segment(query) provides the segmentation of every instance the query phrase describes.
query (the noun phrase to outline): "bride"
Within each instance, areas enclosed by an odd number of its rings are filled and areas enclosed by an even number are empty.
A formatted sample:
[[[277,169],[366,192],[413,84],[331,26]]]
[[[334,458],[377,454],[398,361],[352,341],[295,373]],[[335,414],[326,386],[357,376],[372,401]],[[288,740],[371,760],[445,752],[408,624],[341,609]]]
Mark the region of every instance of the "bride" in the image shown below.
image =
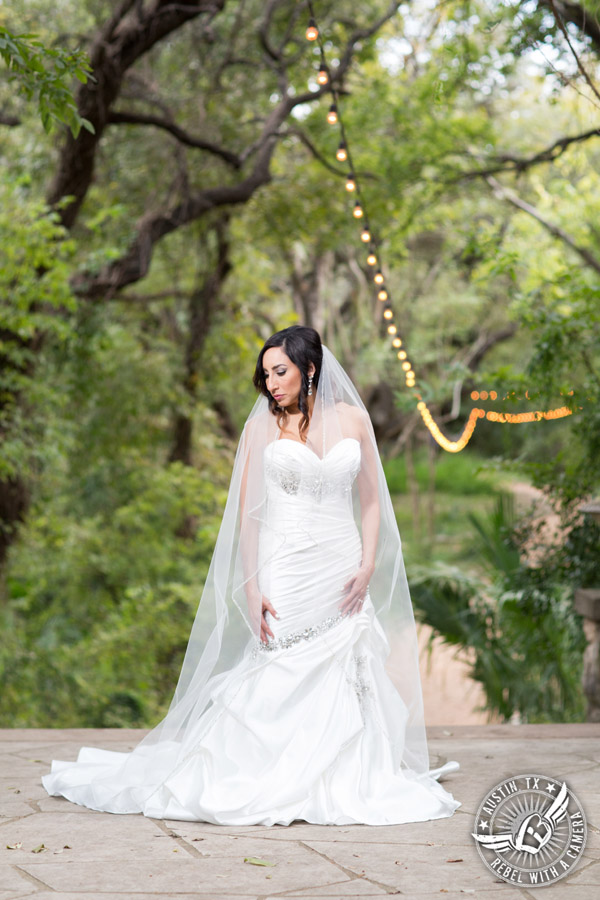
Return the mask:
[[[49,793],[99,811],[228,825],[288,825],[296,820],[326,825],[407,823],[451,816],[461,804],[437,780],[460,766],[455,760],[430,770],[418,662],[417,637],[396,520],[368,413],[349,377],[313,328],[293,325],[272,335],[260,351],[253,380],[259,395],[246,421],[236,452],[228,498],[174,696],[164,719],[129,753],[82,746],[75,762],[55,760],[41,782]]]

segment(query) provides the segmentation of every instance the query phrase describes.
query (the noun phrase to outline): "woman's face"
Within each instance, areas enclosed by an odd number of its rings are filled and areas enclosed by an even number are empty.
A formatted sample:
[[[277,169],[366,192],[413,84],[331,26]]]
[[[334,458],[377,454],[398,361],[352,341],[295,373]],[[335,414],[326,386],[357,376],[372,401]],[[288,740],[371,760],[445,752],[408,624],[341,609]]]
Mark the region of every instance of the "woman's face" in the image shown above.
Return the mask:
[[[263,359],[263,370],[267,389],[275,399],[279,406],[284,407],[294,406],[298,400],[302,381],[300,369],[292,362],[281,347],[271,347],[264,352]],[[315,368],[312,361],[309,365],[308,374],[314,374]]]

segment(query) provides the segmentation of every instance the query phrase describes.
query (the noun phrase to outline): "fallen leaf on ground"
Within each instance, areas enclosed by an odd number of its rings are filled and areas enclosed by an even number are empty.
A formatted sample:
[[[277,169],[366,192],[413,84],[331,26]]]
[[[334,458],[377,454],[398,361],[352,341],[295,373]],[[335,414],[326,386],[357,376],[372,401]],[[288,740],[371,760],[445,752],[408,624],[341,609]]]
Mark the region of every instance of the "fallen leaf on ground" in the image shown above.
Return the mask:
[[[39,853],[47,850],[48,848],[47,849],[43,843],[30,851],[33,853]]]
[[[20,849],[22,846],[22,842],[17,842],[13,844],[7,844],[6,847],[7,849],[14,850]]]
[[[456,859],[447,859],[446,862],[451,863],[460,862],[464,860],[462,858],[458,858]]]
[[[268,866],[274,866],[277,864],[272,862],[268,861],[255,857],[246,857],[243,862],[248,862],[255,865]]]

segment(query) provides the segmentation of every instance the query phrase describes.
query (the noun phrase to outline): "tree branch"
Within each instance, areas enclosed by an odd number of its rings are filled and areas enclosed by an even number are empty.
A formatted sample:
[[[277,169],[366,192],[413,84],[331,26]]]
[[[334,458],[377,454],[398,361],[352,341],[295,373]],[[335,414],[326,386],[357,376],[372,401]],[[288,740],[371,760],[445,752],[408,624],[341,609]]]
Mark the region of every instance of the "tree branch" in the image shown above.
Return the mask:
[[[119,299],[126,302],[136,302],[144,304],[155,300],[172,299],[172,298],[185,299],[189,298],[189,290],[175,289],[168,289],[168,290],[146,293],[146,294],[131,292],[119,295]]]
[[[339,91],[337,85],[341,83],[350,66],[356,45],[376,33],[379,28],[394,16],[402,4],[402,0],[393,0],[385,13],[369,27],[356,30],[349,38],[338,65],[335,69],[330,71],[330,83],[322,86],[317,90],[305,92],[294,97],[294,106],[308,102],[330,92],[332,85]]]
[[[74,292],[92,299],[110,298],[126,286],[143,278],[148,272],[155,244],[164,237],[218,207],[247,202],[256,190],[271,181],[270,163],[279,135],[279,128],[295,107],[302,103],[315,101],[331,89],[325,84],[317,90],[293,97],[285,93],[277,106],[265,121],[260,138],[239,155],[242,165],[251,154],[257,154],[252,171],[238,183],[217,186],[193,192],[170,208],[152,211],[141,218],[137,226],[137,234],[127,252],[119,259],[113,261],[97,274],[78,273],[72,281]],[[385,15],[369,28],[357,30],[350,38],[335,73],[337,79],[343,78],[352,60],[352,51],[359,40],[370,36],[395,13],[401,3],[393,2]]]
[[[347,170],[341,170],[328,161],[314,145],[306,134],[301,129],[296,126],[292,126],[285,130],[281,130],[277,133],[282,137],[292,136],[297,136],[310,152],[323,166],[336,175],[345,178],[347,177]],[[367,172],[356,171],[355,176],[367,179],[378,179],[377,175]]]
[[[107,124],[124,124],[153,126],[167,131],[181,143],[192,148],[204,150],[220,158],[235,170],[241,168],[242,162],[239,156],[234,153],[211,142],[193,136],[173,122],[157,116],[126,111],[110,111],[107,118]]]
[[[9,127],[15,127],[21,125],[21,120],[16,116],[11,115],[0,111],[0,124]]]
[[[586,248],[581,246],[566,232],[561,228],[548,220],[534,207],[522,199],[512,190],[502,185],[491,175],[485,179],[492,188],[495,195],[498,199],[505,200],[517,208],[526,212],[535,219],[554,236],[559,238],[576,252],[584,262],[600,274],[600,261]]]
[[[580,72],[596,97],[600,100],[600,95],[589,74],[583,65],[574,47],[570,38],[563,19],[558,9],[558,5],[555,0],[548,0],[549,6],[568,46],[576,62]]]
[[[58,210],[63,225],[68,229],[73,226],[92,180],[97,150],[107,123],[111,107],[119,95],[124,74],[139,59],[165,37],[202,13],[206,13],[208,22],[224,7],[226,0],[207,0],[203,3],[169,3],[164,0],[153,0],[148,6],[129,0],[124,0],[92,43],[89,54],[92,72],[96,81],[80,85],[76,98],[79,114],[91,122],[95,130],[94,135],[82,127],[77,139],[68,131],[61,151],[58,166],[48,193],[48,204],[54,206],[67,194],[74,198],[71,202]]]
[[[486,157],[490,159],[498,160],[498,165],[492,165],[481,169],[462,172],[451,179],[446,179],[445,184],[453,184],[461,181],[474,179],[504,172],[522,172],[535,165],[545,162],[552,162],[562,155],[571,144],[582,142],[595,137],[600,137],[600,128],[594,128],[580,134],[560,138],[548,147],[529,157],[518,157],[507,154],[497,154]],[[502,165],[502,163],[509,163],[512,165]]]
[[[547,8],[553,11],[558,10],[562,19],[577,25],[581,32],[589,38],[595,50],[600,53],[600,25],[597,19],[592,18],[590,12],[585,8],[583,4],[568,2],[563,2],[563,0],[539,0],[539,5]]]
[[[484,330],[479,334],[461,362],[474,372],[479,366],[485,355],[500,342],[510,339],[518,330],[518,323],[510,323],[493,332],[488,332]],[[450,411],[446,413],[441,412],[445,404],[440,407],[440,414],[436,418],[438,422],[443,423],[450,422],[458,418],[461,412],[461,402],[463,394],[470,390],[464,386],[465,379],[461,378],[455,381],[452,394],[452,403]]]
[[[143,216],[138,223],[136,236],[129,249],[124,256],[110,264],[95,276],[79,272],[72,281],[72,287],[78,293],[91,299],[100,298],[108,299],[124,287],[141,279],[148,271],[155,243],[177,229],[199,218],[217,207],[247,202],[257,189],[271,180],[270,163],[277,140],[277,128],[282,120],[287,117],[292,102],[288,99],[279,104],[268,119],[264,129],[265,139],[258,153],[253,170],[249,175],[236,184],[207,188],[190,194],[170,209],[154,211]]]

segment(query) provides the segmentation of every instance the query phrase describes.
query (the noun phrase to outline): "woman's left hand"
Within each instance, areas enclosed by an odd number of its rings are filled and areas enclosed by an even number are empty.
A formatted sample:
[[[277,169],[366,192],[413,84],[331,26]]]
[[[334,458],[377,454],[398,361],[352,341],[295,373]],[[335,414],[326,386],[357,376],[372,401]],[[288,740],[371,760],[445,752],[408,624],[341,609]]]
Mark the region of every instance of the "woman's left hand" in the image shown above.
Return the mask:
[[[374,571],[372,567],[361,566],[356,573],[344,586],[343,590],[349,592],[342,603],[338,608],[344,613],[349,612],[350,616],[356,612],[360,612],[362,607],[369,583],[369,581]]]

